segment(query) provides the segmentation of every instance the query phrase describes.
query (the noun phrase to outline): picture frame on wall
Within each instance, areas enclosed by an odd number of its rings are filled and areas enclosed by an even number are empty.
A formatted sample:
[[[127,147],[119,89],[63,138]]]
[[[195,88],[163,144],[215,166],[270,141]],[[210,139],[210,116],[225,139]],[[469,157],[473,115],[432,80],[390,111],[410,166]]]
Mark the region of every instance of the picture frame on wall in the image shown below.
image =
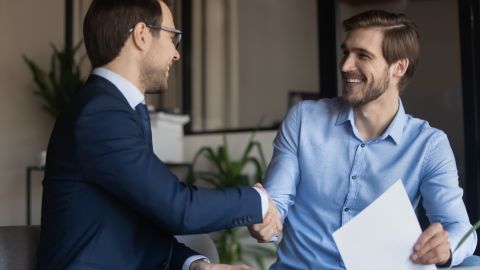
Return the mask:
[[[318,90],[304,91],[306,90],[293,90],[288,92],[288,108],[292,107],[297,103],[304,100],[318,100],[320,97]]]

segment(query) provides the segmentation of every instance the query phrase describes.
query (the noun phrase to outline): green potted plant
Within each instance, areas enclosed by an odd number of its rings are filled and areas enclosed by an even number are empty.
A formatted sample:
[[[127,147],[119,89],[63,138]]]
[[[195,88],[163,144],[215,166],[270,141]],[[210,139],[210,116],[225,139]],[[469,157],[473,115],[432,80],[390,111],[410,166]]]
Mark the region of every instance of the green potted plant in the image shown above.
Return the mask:
[[[59,50],[52,44],[53,53],[50,62],[50,69],[48,72],[43,70],[31,59],[24,55],[23,58],[30,70],[37,88],[33,93],[44,99],[46,104],[42,108],[55,118],[56,118],[69,102],[73,94],[83,85],[84,81],[81,75],[80,68],[81,64],[85,58],[84,55],[77,63],[76,59],[76,55],[82,43],[80,42],[72,49],[67,49]]]
[[[202,180],[217,188],[222,188],[239,186],[252,185],[256,182],[261,182],[265,171],[266,165],[265,157],[260,143],[254,140],[254,133],[252,133],[240,159],[236,160],[231,159],[230,153],[226,136],[223,136],[223,144],[218,147],[216,151],[211,147],[203,147],[199,149],[194,157],[190,171],[187,177],[187,183],[193,184],[198,180]],[[250,239],[248,232],[245,228],[234,228],[221,231],[219,237],[215,239],[221,263],[231,264],[239,262],[248,262],[253,260],[260,269],[266,269],[264,259],[267,258],[274,258],[276,255],[276,247],[264,244],[248,243]],[[195,166],[200,157],[207,159],[213,167],[213,171],[207,171],[195,170]],[[254,168],[253,176],[248,174],[246,171],[249,165]],[[257,156],[253,155],[256,151]]]

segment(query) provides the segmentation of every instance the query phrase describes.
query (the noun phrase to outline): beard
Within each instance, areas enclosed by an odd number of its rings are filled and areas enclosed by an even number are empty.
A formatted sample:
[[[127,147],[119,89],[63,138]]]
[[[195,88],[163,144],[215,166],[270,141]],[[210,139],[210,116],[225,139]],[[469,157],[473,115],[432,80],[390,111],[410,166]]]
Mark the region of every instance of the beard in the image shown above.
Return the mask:
[[[146,58],[144,63],[140,70],[140,80],[143,84],[145,89],[145,93],[153,94],[154,93],[161,93],[165,92],[168,88],[168,66],[163,68],[153,64],[153,58]]]
[[[346,82],[346,78],[364,78],[363,76],[357,73],[353,72],[346,73],[342,73],[342,77],[344,78],[343,87],[343,91],[342,96],[343,100],[349,104],[353,107],[358,107],[369,103],[379,98],[388,88],[390,83],[389,72],[388,67],[384,71],[384,76],[377,81],[373,80],[373,79],[363,87],[363,89],[356,91],[361,91],[361,96],[355,95],[353,87],[358,87],[359,85],[348,86],[348,83]]]

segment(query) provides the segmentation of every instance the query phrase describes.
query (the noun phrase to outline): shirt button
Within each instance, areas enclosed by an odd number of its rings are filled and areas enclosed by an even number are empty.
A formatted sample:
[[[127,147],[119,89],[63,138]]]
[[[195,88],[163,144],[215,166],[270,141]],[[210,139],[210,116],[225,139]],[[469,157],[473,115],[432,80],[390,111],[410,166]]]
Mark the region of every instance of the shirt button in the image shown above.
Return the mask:
[[[348,208],[345,208],[344,211],[347,212],[351,209]]]
[[[361,146],[363,149],[365,146],[365,144],[362,143]]]
[[[352,176],[351,178],[352,180],[356,180],[357,178],[357,176]]]

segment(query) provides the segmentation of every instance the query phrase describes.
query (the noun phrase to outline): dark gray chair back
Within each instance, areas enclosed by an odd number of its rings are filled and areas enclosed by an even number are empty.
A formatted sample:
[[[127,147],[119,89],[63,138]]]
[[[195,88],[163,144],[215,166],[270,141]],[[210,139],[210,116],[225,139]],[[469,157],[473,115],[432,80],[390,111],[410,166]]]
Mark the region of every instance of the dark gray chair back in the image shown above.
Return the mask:
[[[31,270],[35,269],[36,259],[36,252],[40,238],[40,226],[8,226],[4,227],[0,227],[0,269],[11,270]]]

